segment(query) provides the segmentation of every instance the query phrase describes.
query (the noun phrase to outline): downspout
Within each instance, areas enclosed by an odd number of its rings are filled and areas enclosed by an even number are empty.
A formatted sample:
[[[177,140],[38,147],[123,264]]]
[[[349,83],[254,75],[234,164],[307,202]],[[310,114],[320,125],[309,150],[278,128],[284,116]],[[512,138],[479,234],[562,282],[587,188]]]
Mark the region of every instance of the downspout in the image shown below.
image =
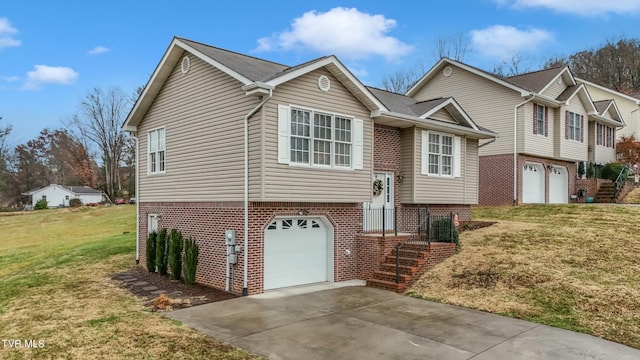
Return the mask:
[[[517,174],[518,169],[517,162],[517,109],[534,99],[534,97],[529,94],[532,97],[518,104],[514,108],[514,123],[513,146],[513,206],[517,205],[518,201],[517,190],[517,183],[518,179]]]
[[[264,95],[261,102],[244,117],[244,243],[243,247],[244,267],[242,296],[248,296],[248,234],[249,230],[248,209],[249,204],[248,197],[248,166],[249,168],[248,159],[248,126],[249,118],[255,114],[272,96],[272,89],[269,89],[269,94],[265,97]]]
[[[139,247],[140,227],[140,217],[139,204],[140,200],[139,195],[139,141],[137,137],[137,133],[130,132],[130,136],[134,139],[136,144],[135,155],[135,185],[136,207],[136,256],[135,258],[136,264],[139,264],[139,255],[140,251]]]

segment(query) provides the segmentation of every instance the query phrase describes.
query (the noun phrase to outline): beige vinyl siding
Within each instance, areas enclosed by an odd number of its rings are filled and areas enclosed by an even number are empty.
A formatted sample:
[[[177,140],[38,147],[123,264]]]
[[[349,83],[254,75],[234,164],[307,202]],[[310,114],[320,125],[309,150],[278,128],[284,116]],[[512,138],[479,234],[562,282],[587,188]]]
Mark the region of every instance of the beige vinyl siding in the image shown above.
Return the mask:
[[[556,121],[556,111],[552,108],[547,108],[548,117],[547,136],[543,134],[534,134],[534,103],[527,103],[519,109],[519,125],[522,129],[519,133],[519,141],[518,151],[531,155],[543,157],[554,157],[554,140],[556,133],[554,125]]]
[[[400,198],[402,203],[433,204],[477,204],[478,196],[478,144],[477,140],[461,138],[461,176],[454,178],[421,174],[422,131],[427,129],[414,128],[402,129],[401,136],[401,168],[405,176],[400,188]]]
[[[140,192],[139,201],[237,201],[243,199],[243,117],[258,103],[257,99],[245,96],[240,83],[191,55],[191,68],[187,74],[183,74],[178,63],[162,88],[138,127],[138,137],[140,141]],[[166,128],[166,174],[147,175],[147,131],[163,126]]]
[[[513,136],[514,106],[524,100],[517,91],[512,90],[457,67],[452,66],[453,71],[450,77],[445,77],[440,70],[434,75],[430,82],[416,93],[414,97],[417,101],[423,101],[439,97],[453,96],[475,123],[499,134],[499,138],[495,142],[480,149],[480,156],[513,153]]]
[[[605,91],[590,85],[585,84],[594,101],[614,99],[622,116],[626,126],[617,130],[616,138],[619,139],[624,136],[629,136],[633,135],[637,138],[640,138],[640,105],[638,105],[633,101],[618,95],[614,93]]]
[[[458,123],[452,116],[449,112],[444,109],[440,109],[435,113],[428,117],[434,119],[448,122],[453,123]]]
[[[592,149],[589,153],[589,161],[593,161],[600,164],[606,164],[616,160],[616,155],[615,148],[609,147],[602,145],[597,145],[597,124],[594,120],[593,122],[589,122],[589,143]],[[606,138],[606,132],[605,134],[605,140]]]
[[[342,85],[331,73],[323,68],[304,75],[277,87],[272,98],[265,107],[264,150],[264,181],[262,185],[260,200],[265,201],[310,201],[333,202],[363,202],[371,200],[373,125],[369,110]],[[363,170],[322,169],[310,167],[294,166],[278,163],[278,104],[294,106],[348,116],[363,120]],[[327,75],[332,85],[327,93],[318,88],[317,81],[320,75]]]
[[[554,80],[545,91],[540,94],[547,97],[548,97],[552,99],[556,99],[567,87],[567,86],[562,79],[560,76],[559,81],[560,81],[558,84],[558,79]]]
[[[588,157],[588,130],[588,119],[587,112],[581,101],[579,96],[575,96],[571,101],[568,106],[562,107],[559,115],[560,121],[560,136],[556,138],[560,141],[560,157],[567,160],[578,161],[585,161]],[[583,128],[584,136],[584,142],[568,139],[566,139],[566,111],[568,111],[579,114],[584,116]]]
[[[414,203],[414,193],[415,177],[420,174],[420,167],[419,153],[416,153],[415,138],[416,131],[414,126],[410,128],[405,128],[400,130],[400,141],[401,145],[400,150],[400,154],[401,158],[400,163],[400,170],[404,175],[403,181],[399,188],[400,194],[400,203]]]

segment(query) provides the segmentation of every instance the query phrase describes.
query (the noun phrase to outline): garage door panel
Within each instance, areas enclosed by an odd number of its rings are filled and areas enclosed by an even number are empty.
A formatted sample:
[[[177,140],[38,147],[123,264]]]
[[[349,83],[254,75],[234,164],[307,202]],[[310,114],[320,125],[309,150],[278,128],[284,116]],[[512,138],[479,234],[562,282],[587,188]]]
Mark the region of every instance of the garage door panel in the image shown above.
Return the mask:
[[[327,229],[319,219],[310,219],[291,218],[287,219],[277,219],[265,229],[264,246],[264,290],[268,289],[327,281],[327,252]]]
[[[568,203],[568,173],[567,168],[555,166],[551,166],[549,172],[549,203]]]
[[[545,203],[545,174],[543,166],[539,164],[526,163],[523,168],[522,174],[522,203]]]

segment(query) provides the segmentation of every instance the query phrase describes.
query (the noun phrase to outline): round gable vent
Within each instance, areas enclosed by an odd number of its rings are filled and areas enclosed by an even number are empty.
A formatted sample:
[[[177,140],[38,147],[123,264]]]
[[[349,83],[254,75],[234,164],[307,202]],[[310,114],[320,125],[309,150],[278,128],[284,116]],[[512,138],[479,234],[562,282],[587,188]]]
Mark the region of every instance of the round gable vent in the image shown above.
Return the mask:
[[[181,63],[181,70],[183,74],[185,74],[189,72],[191,61],[190,63],[190,59],[188,56],[184,56]]]
[[[330,87],[330,81],[328,77],[324,75],[321,75],[318,79],[318,85],[319,89],[325,92],[329,91]]]
[[[446,78],[447,77],[451,76],[453,71],[451,67],[449,66],[448,66],[443,70],[443,74]]]

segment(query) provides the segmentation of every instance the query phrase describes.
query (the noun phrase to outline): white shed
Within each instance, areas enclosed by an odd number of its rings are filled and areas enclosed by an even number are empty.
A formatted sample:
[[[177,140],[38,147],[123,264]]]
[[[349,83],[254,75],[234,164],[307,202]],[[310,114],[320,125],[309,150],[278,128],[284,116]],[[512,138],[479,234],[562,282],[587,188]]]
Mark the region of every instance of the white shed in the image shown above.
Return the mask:
[[[22,194],[30,197],[30,203],[26,206],[33,208],[38,201],[42,199],[46,199],[48,207],[52,208],[69,206],[69,200],[76,198],[80,199],[83,205],[93,203],[99,203],[103,201],[103,193],[97,190],[84,186],[63,186],[55,184],[52,184],[43,188],[30,191]]]

